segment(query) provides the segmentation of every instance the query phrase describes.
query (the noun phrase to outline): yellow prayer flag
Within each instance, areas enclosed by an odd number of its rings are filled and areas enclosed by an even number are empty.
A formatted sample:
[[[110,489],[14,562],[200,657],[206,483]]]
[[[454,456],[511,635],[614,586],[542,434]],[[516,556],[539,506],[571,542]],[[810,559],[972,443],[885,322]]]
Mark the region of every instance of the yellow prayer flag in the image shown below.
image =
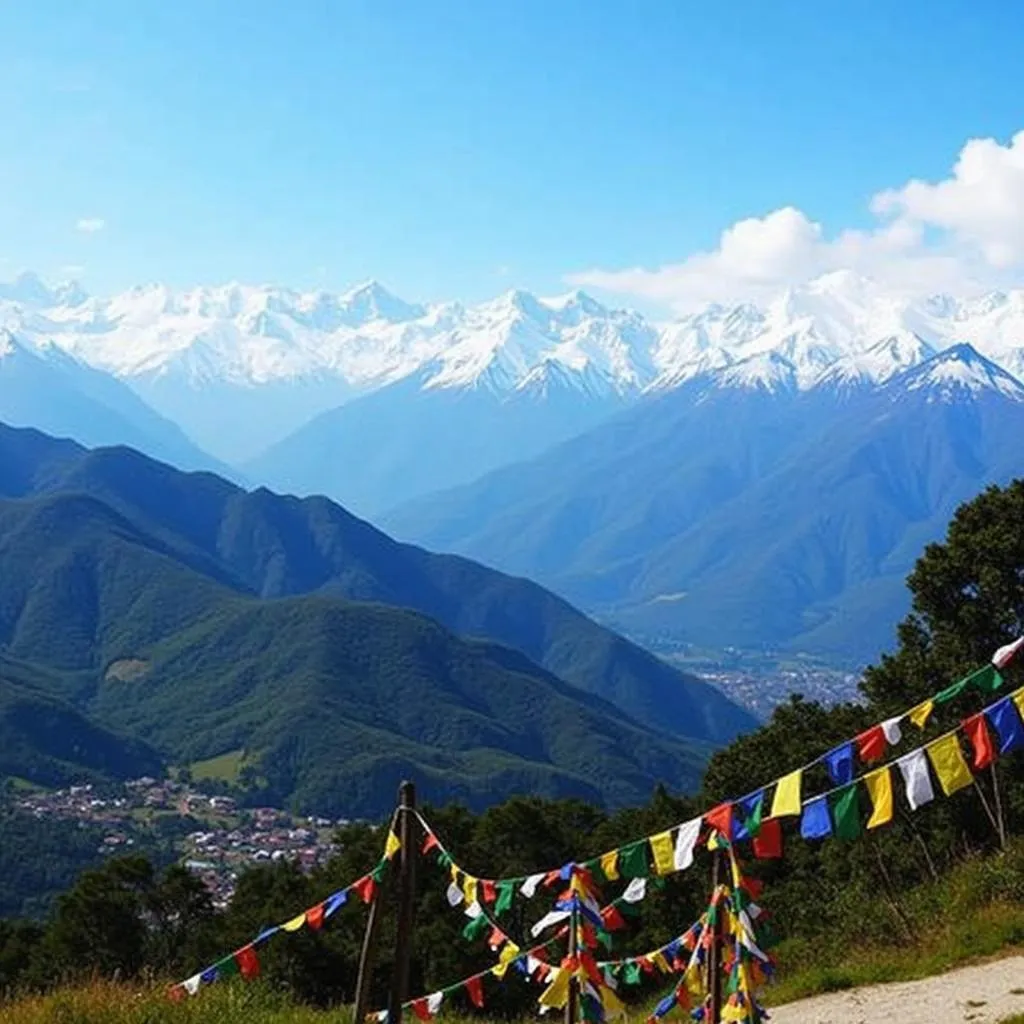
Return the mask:
[[[391,860],[395,854],[401,847],[401,843],[398,837],[392,829],[388,834],[384,854],[385,859]]]
[[[556,967],[552,972],[549,985],[542,993],[538,1000],[541,1006],[556,1008],[561,1008],[565,1006],[568,997],[570,977],[570,971]]]
[[[1016,706],[1022,718],[1024,718],[1024,687],[1021,687],[1010,695]]]
[[[961,751],[958,736],[954,733],[934,741],[926,746],[926,751],[944,792],[947,796],[971,784],[973,777]]]
[[[695,1002],[703,999],[705,992],[703,976],[700,968],[700,964],[694,960],[688,965],[683,978],[685,984],[688,991]]]
[[[890,770],[890,766],[886,766],[865,775],[863,780],[869,794],[873,808],[872,813],[867,822],[867,828],[871,829],[888,823],[893,818],[893,794]]]
[[[608,880],[616,880],[619,878],[618,865],[618,849],[607,853],[601,856],[600,861],[601,870]]]
[[[670,830],[649,837],[649,841],[654,861],[655,870],[658,875],[665,875],[671,873],[674,869],[674,846]]]
[[[802,778],[802,770],[798,770],[778,779],[772,805],[770,817],[775,818],[787,816],[799,816],[802,812],[801,786]]]
[[[609,986],[605,985],[600,987],[600,994],[603,1007],[605,1012],[605,1016],[611,1018],[625,1016],[626,1012],[626,1007],[613,990]]]
[[[305,923],[306,917],[304,912],[281,926],[282,930],[290,932],[295,932],[302,928]]]
[[[916,706],[908,712],[907,716],[913,724],[922,730],[926,726],[927,722],[931,715],[934,708],[934,701],[929,699]]]
[[[491,974],[499,979],[503,978],[512,962],[516,960],[521,951],[515,943],[508,941],[501,950],[499,957],[499,961],[491,970]]]
[[[466,905],[470,906],[477,901],[477,897],[478,879],[467,875],[464,879],[463,884],[463,889]]]
[[[672,969],[664,955],[660,950],[649,956],[650,961],[656,965],[663,973],[668,974],[672,973]]]

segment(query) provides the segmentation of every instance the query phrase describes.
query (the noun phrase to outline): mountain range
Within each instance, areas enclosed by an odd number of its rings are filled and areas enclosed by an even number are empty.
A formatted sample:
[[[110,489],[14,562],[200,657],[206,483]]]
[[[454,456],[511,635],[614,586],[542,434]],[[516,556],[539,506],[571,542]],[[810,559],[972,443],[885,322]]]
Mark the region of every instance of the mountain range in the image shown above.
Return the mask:
[[[240,751],[259,796],[326,813],[375,814],[390,804],[399,778],[413,773],[431,800],[458,798],[477,806],[522,790],[621,804],[644,798],[658,780],[683,788],[695,784],[708,750],[754,724],[750,716],[713,690],[601,627],[535,584],[510,578],[455,556],[436,555],[394,541],[324,498],[299,499],[243,489],[210,473],[183,473],[124,447],[91,450],[32,431],[0,427],[0,725],[4,771],[51,784],[72,777],[133,774],[170,761],[180,764]]]
[[[1017,388],[1024,369],[1024,290],[914,299],[842,270],[781,293],[765,304],[712,305],[666,324],[606,306],[579,291],[548,300],[517,290],[476,306],[407,303],[372,281],[343,294],[236,285],[180,291],[149,285],[104,300],[87,296],[76,284],[51,289],[29,274],[0,289],[0,317],[17,357],[0,356],[0,391],[30,405],[9,418],[93,444],[120,440],[186,469],[219,457],[219,473],[301,495],[325,494],[402,536],[538,579],[600,617],[646,639],[808,651],[857,663],[883,649],[906,600],[897,582],[923,543],[940,535],[949,511],[978,488],[1020,472],[1007,433],[1015,429]],[[104,434],[69,401],[55,424],[44,385],[3,387],[29,355],[53,368],[59,356],[74,372],[76,390],[86,369],[141,403],[129,436],[125,410],[110,398]],[[155,437],[154,420],[184,432],[187,451]],[[763,609],[764,575],[787,597]],[[915,480],[917,490],[891,479],[896,464]]]

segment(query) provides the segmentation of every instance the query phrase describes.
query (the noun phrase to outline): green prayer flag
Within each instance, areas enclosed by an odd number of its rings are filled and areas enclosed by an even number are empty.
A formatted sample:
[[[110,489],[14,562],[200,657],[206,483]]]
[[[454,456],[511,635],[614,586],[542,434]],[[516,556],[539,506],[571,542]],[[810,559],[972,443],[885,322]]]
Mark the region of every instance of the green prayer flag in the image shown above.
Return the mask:
[[[834,833],[837,838],[849,840],[858,838],[861,833],[861,826],[859,816],[859,806],[856,783],[852,783],[841,791],[833,805],[834,827]]]
[[[389,862],[386,860],[382,860],[374,869],[371,873],[371,876],[377,884],[382,883]]]
[[[959,695],[969,685],[970,676],[947,687],[935,695],[934,700],[935,704],[941,704],[950,701]]]
[[[649,867],[647,853],[649,844],[646,838],[619,849],[619,870],[622,877],[627,878],[646,878],[649,873]]]
[[[489,921],[485,915],[482,913],[470,920],[463,929],[463,936],[467,941],[472,941],[484,934],[489,926]]]
[[[218,978],[224,979],[238,975],[241,972],[233,954],[219,961],[215,964],[218,974]]]
[[[628,985],[638,985],[642,982],[641,968],[636,962],[631,962],[626,964],[624,976],[624,982]]]
[[[609,951],[611,951],[613,944],[613,939],[610,933],[602,929],[596,929],[596,936],[599,942]]]
[[[1003,680],[995,664],[988,664],[968,677],[972,685],[977,689],[987,694],[993,693],[1001,687]]]
[[[452,864],[453,860],[450,854],[443,850],[438,853],[437,862],[441,867],[449,868]]]
[[[495,916],[500,916],[511,908],[513,900],[515,888],[515,882],[507,881],[503,881],[497,885],[498,894],[494,909]]]

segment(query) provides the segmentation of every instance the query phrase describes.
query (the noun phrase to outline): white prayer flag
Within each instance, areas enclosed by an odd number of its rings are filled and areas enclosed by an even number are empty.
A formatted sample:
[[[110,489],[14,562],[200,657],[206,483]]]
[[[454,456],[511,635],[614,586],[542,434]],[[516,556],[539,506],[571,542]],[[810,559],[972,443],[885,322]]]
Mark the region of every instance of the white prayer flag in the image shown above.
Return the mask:
[[[635,903],[644,899],[646,894],[646,879],[641,877],[632,879],[622,896],[623,900],[629,903]]]
[[[570,911],[551,911],[534,925],[531,931],[532,936],[536,937],[553,925],[565,920],[570,917]]]
[[[195,995],[199,988],[201,983],[201,973],[193,976],[182,983],[184,988],[189,995]]]
[[[532,899],[535,894],[538,887],[545,877],[545,873],[533,874],[525,880],[520,890],[523,895],[528,899]]]
[[[692,865],[694,857],[694,851],[700,832],[703,818],[699,817],[682,825],[677,836],[674,854],[674,866],[677,871],[685,870]]]
[[[898,759],[897,763],[903,776],[906,788],[906,796],[911,809],[915,810],[934,799],[934,792],[928,768],[928,761],[924,748],[919,748]]]
[[[1011,662],[1017,653],[1024,649],[1024,637],[1022,637],[1007,645],[1000,647],[993,655],[991,661],[998,668],[1002,668]]]
[[[887,720],[882,723],[882,727],[886,740],[889,745],[896,745],[902,740],[902,733],[899,723],[903,716],[901,715]]]
[[[431,1016],[436,1016],[440,1009],[443,1002],[444,994],[441,990],[427,996],[427,1007]]]
[[[461,888],[456,883],[452,882],[449,886],[446,893],[447,901],[452,908],[457,907],[462,903],[464,896]]]

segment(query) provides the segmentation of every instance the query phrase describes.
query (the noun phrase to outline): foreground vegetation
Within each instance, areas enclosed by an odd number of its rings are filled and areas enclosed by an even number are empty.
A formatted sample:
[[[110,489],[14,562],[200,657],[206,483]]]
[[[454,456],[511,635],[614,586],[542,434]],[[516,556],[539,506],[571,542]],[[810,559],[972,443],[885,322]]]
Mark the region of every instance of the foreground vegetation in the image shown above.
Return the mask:
[[[322,931],[277,935],[260,950],[261,982],[248,990],[217,984],[183,1006],[166,1005],[164,995],[80,984],[98,977],[181,979],[359,877],[379,861],[381,831],[359,824],[340,833],[341,854],[311,876],[283,863],[244,874],[229,910],[215,914],[203,887],[179,867],[160,873],[139,857],[84,873],[43,924],[0,922],[0,989],[30,995],[4,1009],[12,1024],[217,1020],[318,1021],[310,1007],[337,1009],[351,1002],[365,909],[353,900]],[[777,710],[769,724],[713,755],[699,795],[680,799],[660,788],[647,806],[611,814],[585,802],[515,798],[476,815],[458,805],[424,811],[464,868],[481,877],[511,877],[589,857],[672,826],[804,764],[864,729],[916,704],[989,659],[994,649],[1022,631],[1024,602],[1024,482],[1003,490],[993,488],[957,514],[946,544],[930,546],[909,579],[915,610],[900,627],[898,651],[867,672],[862,703],[829,709],[797,698]],[[894,821],[853,841],[804,842],[794,818],[785,821],[785,857],[756,863],[743,842],[739,853],[765,885],[763,902],[773,915],[783,980],[772,996],[777,1000],[873,981],[917,976],[1024,943],[1024,839],[1024,794],[1024,750],[1001,758],[961,791],[911,812],[899,791]],[[465,918],[446,904],[447,869],[430,859],[421,871],[410,981],[414,993],[425,993],[494,964],[485,943],[461,938]],[[707,898],[707,862],[701,858],[692,870],[652,882],[638,915],[616,939],[613,955],[653,949],[678,935],[699,913]],[[487,1017],[517,1018],[535,1009],[536,989],[512,976],[487,991]],[[967,693],[937,708],[924,734],[909,725],[902,750],[927,741],[982,707],[983,695]],[[382,1006],[390,978],[395,916],[390,894],[381,907],[380,960],[373,982],[372,1005]],[[518,900],[501,923],[520,939],[552,903],[548,893],[526,904]],[[830,784],[820,765],[806,772],[805,793],[826,790]],[[646,984],[631,991],[638,1007],[668,986]],[[1008,687],[1021,684],[1018,664],[1007,671]],[[455,1014],[467,1008],[456,995],[446,1004]],[[621,892],[621,880],[604,886],[609,899]],[[129,1016],[155,999],[151,1016]],[[105,1015],[90,1018],[90,998]]]

